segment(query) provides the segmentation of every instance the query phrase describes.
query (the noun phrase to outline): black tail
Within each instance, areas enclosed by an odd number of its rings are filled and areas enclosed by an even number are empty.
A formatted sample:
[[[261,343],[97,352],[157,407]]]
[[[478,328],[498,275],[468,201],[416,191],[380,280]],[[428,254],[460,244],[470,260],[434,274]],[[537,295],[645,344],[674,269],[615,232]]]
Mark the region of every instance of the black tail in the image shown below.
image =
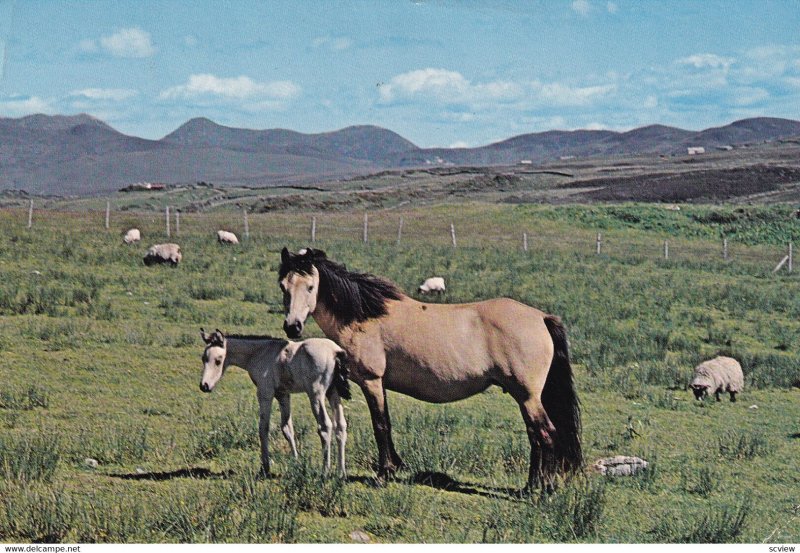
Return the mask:
[[[349,380],[349,370],[347,366],[347,354],[343,351],[339,351],[336,355],[334,373],[331,386],[328,391],[328,395],[334,388],[342,400],[343,399],[350,400],[352,396],[351,395]]]
[[[544,321],[553,341],[555,351],[542,394],[542,403],[556,430],[551,459],[543,459],[543,471],[553,473],[559,472],[564,473],[579,471],[583,465],[583,458],[580,439],[581,429],[580,404],[575,389],[572,370],[569,357],[568,342],[565,328],[558,317],[547,314]]]

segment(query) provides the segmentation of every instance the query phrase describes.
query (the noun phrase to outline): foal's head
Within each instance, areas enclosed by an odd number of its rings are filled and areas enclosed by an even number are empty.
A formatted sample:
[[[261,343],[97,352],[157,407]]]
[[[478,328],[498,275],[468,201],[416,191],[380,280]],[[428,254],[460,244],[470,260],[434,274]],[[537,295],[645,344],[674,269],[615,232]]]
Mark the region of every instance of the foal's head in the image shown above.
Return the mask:
[[[310,313],[316,309],[320,277],[318,269],[314,266],[315,262],[326,258],[324,251],[309,248],[300,250],[297,254],[289,252],[287,248],[283,248],[281,255],[281,266],[279,272],[279,284],[282,291],[285,315],[284,330],[287,336],[292,339],[300,338],[304,323]]]
[[[200,390],[207,393],[211,392],[222,376],[225,370],[226,344],[226,339],[219,329],[209,335],[201,328],[201,337],[206,345],[205,349],[202,356],[203,368],[200,385]]]

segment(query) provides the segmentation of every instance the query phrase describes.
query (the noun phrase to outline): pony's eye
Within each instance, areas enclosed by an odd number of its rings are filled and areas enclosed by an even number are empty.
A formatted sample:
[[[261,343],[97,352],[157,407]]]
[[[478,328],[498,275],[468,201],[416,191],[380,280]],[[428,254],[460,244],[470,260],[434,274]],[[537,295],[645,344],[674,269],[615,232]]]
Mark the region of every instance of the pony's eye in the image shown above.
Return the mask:
[[[220,365],[221,363],[221,359],[216,359],[218,360],[215,360],[216,365]]]
[[[309,285],[308,287],[308,291],[310,292],[313,291],[314,286],[313,285]]]

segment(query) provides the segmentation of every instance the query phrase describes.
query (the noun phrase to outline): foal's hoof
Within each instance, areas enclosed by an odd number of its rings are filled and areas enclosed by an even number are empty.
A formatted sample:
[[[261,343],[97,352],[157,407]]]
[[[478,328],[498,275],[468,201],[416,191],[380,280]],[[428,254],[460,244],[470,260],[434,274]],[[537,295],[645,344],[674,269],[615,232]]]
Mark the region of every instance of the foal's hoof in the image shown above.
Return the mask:
[[[266,470],[262,468],[262,469],[257,472],[256,479],[259,480],[268,480],[274,478],[273,474],[268,470]]]

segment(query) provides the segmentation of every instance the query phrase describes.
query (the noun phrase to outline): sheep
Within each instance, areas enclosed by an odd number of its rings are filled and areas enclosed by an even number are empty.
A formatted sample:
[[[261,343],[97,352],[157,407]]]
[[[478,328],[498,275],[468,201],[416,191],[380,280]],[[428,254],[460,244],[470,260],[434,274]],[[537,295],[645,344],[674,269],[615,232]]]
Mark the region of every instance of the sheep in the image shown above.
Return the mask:
[[[444,293],[446,289],[444,279],[441,277],[430,277],[425,280],[422,285],[419,286],[419,292],[423,294],[434,293],[434,292],[438,294]]]
[[[124,236],[123,240],[125,244],[130,244],[135,242],[139,242],[141,239],[141,234],[139,229],[135,228],[130,228]]]
[[[231,232],[222,230],[217,230],[217,238],[219,243],[223,243],[238,244],[239,240],[235,234]]]
[[[144,263],[148,266],[159,263],[169,263],[175,266],[182,260],[182,254],[179,245],[172,243],[164,243],[151,246],[144,257]]]
[[[697,400],[701,400],[706,394],[715,393],[716,401],[720,401],[720,393],[729,392],[731,402],[736,402],[736,394],[743,389],[744,381],[741,365],[733,358],[722,356],[701,363],[695,368],[693,378],[690,385]]]

